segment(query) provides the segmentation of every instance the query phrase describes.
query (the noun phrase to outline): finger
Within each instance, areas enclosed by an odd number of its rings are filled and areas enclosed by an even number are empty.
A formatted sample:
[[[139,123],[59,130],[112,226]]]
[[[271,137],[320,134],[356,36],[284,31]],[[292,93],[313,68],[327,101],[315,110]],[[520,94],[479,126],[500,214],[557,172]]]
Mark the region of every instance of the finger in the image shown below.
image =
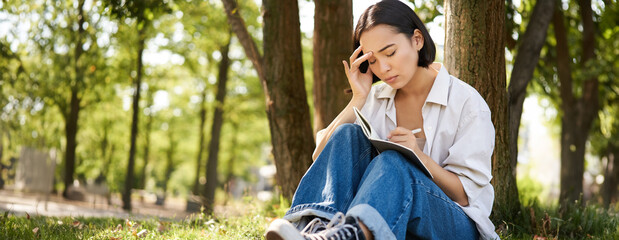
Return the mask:
[[[342,60],[342,62],[344,66],[345,73],[347,77],[348,79],[349,77],[349,73],[350,69],[347,62],[344,60]]]
[[[357,57],[357,56],[360,52],[362,48],[360,45],[358,48],[354,50],[352,54],[349,58],[350,62],[352,63]]]
[[[396,128],[390,132],[390,135],[405,135],[411,132],[407,129],[403,127],[398,127]]]
[[[351,65],[351,69],[357,69],[362,62],[366,61],[372,56],[373,52],[369,52],[354,60]]]
[[[406,136],[397,135],[399,136],[392,136],[389,140],[389,141],[398,143],[410,141],[409,140]]]

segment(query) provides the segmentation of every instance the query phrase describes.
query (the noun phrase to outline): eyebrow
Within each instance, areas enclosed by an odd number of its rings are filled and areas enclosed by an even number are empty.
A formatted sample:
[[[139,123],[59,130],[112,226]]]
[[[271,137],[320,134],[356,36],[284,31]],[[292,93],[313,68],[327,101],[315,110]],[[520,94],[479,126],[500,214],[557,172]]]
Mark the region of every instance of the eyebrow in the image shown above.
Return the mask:
[[[390,44],[384,47],[378,51],[379,53],[385,50],[390,47],[396,45],[392,43],[393,44]]]

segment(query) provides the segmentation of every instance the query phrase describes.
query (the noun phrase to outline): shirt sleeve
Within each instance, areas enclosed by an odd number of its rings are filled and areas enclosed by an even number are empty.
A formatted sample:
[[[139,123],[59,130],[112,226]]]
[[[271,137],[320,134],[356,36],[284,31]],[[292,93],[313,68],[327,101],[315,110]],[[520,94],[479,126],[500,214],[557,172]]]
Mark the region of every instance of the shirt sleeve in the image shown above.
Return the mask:
[[[315,138],[316,142],[315,145],[318,146],[320,142],[325,136],[324,136],[326,133],[326,128],[325,128],[321,130],[316,133],[316,137]]]
[[[361,112],[366,118],[371,119],[377,106],[375,94],[376,94],[377,88],[378,85],[375,85],[371,87],[370,92],[369,92],[363,107],[360,110]],[[327,132],[326,133],[326,128],[324,128],[316,133],[315,142],[316,147],[314,151],[315,152],[320,142],[325,136]],[[352,123],[359,125],[361,125],[360,120],[355,118],[354,122]]]
[[[468,197],[469,203],[475,202],[483,191],[485,186],[489,185],[492,177],[491,172],[491,158],[494,146],[495,131],[491,119],[491,114],[485,102],[482,106],[473,106],[477,110],[470,111],[462,117],[457,130],[453,145],[449,148],[449,152],[447,157],[443,163],[445,169],[454,173],[458,176]]]

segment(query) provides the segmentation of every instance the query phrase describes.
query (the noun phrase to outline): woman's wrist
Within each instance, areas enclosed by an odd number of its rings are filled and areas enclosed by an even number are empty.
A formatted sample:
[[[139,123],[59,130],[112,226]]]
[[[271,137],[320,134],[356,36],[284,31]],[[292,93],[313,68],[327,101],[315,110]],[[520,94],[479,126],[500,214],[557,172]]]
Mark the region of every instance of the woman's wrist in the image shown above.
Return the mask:
[[[354,94],[349,104],[350,105],[358,108],[361,109],[365,103],[367,98],[367,96],[363,97],[359,96],[354,96]]]

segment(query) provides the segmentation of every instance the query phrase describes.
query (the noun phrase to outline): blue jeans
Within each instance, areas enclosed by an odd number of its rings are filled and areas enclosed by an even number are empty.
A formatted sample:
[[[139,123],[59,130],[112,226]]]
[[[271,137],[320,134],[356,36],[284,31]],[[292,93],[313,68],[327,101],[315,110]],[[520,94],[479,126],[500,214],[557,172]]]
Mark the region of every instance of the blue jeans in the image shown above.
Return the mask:
[[[357,125],[345,124],[338,127],[319,156],[303,177],[295,193],[291,207],[283,218],[296,223],[303,217],[314,216],[330,219],[336,212],[342,212],[360,219],[374,235],[375,239],[403,239],[407,238],[434,239],[478,239],[479,235],[474,222],[427,176],[396,151],[386,151],[377,155],[376,151]]]

